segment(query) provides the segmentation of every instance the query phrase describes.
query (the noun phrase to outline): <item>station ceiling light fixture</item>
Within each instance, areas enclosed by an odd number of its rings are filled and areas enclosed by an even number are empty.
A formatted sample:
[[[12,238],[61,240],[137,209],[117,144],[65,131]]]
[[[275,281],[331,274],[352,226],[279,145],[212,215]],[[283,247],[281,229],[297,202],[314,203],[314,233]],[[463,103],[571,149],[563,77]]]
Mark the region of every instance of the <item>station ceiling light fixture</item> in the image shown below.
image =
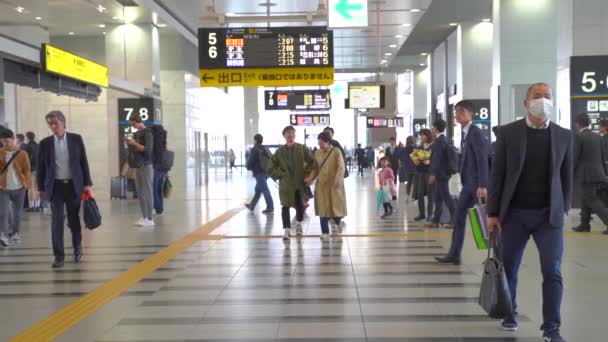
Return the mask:
[[[42,20],[42,17],[38,16],[34,18],[36,19],[34,20]]]
[[[21,6],[19,6],[14,9],[19,13],[23,13],[25,12],[25,8]]]
[[[393,44],[388,47],[393,48],[397,48],[398,46],[399,45]]]
[[[104,31],[101,33],[104,35],[106,35],[106,32]]]
[[[113,20],[117,20],[120,18],[117,16],[113,16],[112,18]]]
[[[72,32],[67,33],[70,35],[74,35],[76,33]]]
[[[429,54],[425,52],[420,54],[422,55],[420,56],[426,56]]]
[[[167,24],[161,23],[160,22],[157,26],[162,28],[167,27]]]
[[[403,38],[403,35],[399,34],[394,37],[396,38]]]
[[[427,66],[423,63],[421,63],[420,66],[422,67]]]
[[[401,25],[404,27],[409,27],[413,25],[409,23],[405,23]]]
[[[483,21],[481,22],[491,22],[491,19],[487,18],[485,18],[481,20]]]
[[[101,5],[99,5],[95,8],[101,13],[105,12],[106,10],[106,8],[100,4]]]
[[[386,63],[389,61],[385,59],[384,59],[380,61],[382,62],[380,63]]]
[[[454,27],[459,25],[457,24],[459,23],[450,23],[449,25]]]
[[[236,14],[232,12],[229,12],[225,13],[225,16],[235,16]]]
[[[421,12],[421,9],[415,8],[411,9],[410,8],[410,12],[414,13]]]
[[[386,55],[384,56],[390,56],[393,54],[389,52],[388,52],[384,54]]]
[[[404,71],[408,72],[411,72],[413,70],[410,69],[408,69]]]
[[[107,26],[104,24],[99,24],[98,27],[100,28],[104,28]]]

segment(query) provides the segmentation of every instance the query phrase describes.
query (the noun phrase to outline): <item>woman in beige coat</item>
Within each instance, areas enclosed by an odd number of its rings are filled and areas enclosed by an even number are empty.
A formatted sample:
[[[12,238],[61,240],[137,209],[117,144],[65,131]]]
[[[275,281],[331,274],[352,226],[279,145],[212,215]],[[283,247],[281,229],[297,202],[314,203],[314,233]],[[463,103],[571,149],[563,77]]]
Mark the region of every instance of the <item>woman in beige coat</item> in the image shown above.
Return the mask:
[[[329,238],[329,222],[332,218],[338,226],[340,225],[341,219],[347,215],[344,181],[345,168],[343,156],[341,154],[340,150],[330,145],[331,137],[326,133],[321,133],[318,137],[318,141],[320,149],[315,153],[315,158],[318,166],[306,180],[308,184],[312,183],[316,177],[315,196],[315,209],[316,215],[320,217],[322,232],[321,239],[325,240]]]

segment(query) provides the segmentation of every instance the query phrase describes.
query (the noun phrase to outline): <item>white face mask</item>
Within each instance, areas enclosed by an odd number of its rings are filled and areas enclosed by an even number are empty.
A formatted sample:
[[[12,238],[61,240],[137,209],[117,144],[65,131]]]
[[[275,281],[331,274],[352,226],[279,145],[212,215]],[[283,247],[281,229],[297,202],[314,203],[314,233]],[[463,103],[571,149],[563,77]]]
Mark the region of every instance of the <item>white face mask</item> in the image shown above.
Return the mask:
[[[535,117],[539,119],[543,120],[547,118],[552,114],[553,110],[553,100],[548,99],[544,98],[540,98],[529,101],[529,113]]]

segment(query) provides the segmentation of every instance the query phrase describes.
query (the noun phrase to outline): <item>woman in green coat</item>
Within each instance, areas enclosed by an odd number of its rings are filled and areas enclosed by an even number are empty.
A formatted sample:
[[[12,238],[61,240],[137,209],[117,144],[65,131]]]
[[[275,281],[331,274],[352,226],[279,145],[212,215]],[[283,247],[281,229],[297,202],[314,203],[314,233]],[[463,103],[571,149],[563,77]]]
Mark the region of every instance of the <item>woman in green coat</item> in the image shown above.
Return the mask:
[[[278,149],[272,157],[269,163],[268,169],[270,178],[279,182],[279,188],[280,200],[282,207],[282,218],[284,230],[284,240],[288,240],[291,235],[291,223],[290,208],[295,208],[297,221],[296,232],[298,236],[302,235],[302,223],[304,215],[304,205],[312,196],[311,190],[305,182],[305,178],[309,176],[313,170],[317,169],[317,164],[315,160],[304,145],[295,143],[295,128],[288,126],[283,131],[283,135],[287,143]]]

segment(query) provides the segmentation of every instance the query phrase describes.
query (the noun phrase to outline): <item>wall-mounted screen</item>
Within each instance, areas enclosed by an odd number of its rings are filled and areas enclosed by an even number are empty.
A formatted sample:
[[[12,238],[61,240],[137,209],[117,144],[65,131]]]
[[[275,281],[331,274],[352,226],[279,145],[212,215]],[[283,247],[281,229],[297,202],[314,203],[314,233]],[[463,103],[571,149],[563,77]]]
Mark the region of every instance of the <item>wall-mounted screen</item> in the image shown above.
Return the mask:
[[[381,85],[353,85],[349,85],[348,100],[348,107],[354,109],[379,109],[384,108],[385,102],[385,87]]]

